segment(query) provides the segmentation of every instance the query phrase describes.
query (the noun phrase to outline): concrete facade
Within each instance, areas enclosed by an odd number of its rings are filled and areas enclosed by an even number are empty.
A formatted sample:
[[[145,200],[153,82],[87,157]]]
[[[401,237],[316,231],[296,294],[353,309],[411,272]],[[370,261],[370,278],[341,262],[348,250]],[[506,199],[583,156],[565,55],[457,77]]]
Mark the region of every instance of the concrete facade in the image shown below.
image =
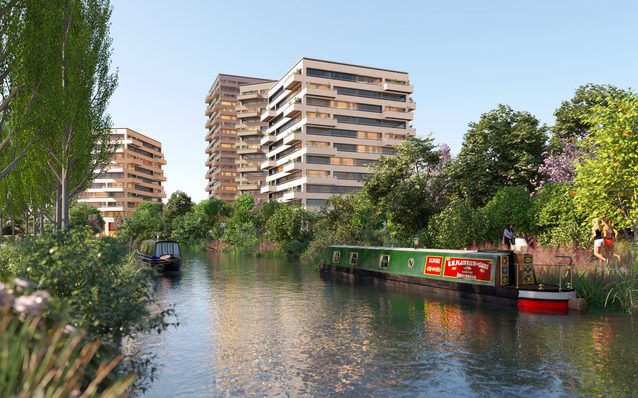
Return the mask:
[[[261,83],[267,82],[270,80],[250,77],[223,74],[219,74],[213,83],[205,100],[207,107],[205,113],[208,119],[205,125],[207,132],[206,136],[207,146],[205,151],[208,157],[205,163],[207,169],[206,178],[208,182],[206,187],[209,197],[218,197],[226,201],[233,201],[237,193],[239,185],[237,181],[237,126],[237,98],[242,84]]]
[[[297,201],[307,208],[318,208],[332,195],[356,192],[363,186],[362,180],[370,173],[370,167],[375,165],[380,156],[394,154],[396,146],[400,145],[407,137],[416,135],[416,131],[410,125],[416,105],[409,96],[413,92],[408,73],[306,58],[303,58],[268,90],[268,107],[262,112],[260,120],[269,124],[261,141],[266,153],[266,159],[260,167],[267,172],[265,185],[260,190],[270,198],[284,202]]]
[[[265,154],[260,144],[261,139],[268,126],[266,122],[260,120],[261,113],[266,109],[269,90],[275,82],[262,83],[241,85],[239,94],[237,98],[238,104],[237,109],[237,153],[238,157],[236,161],[237,171],[237,178],[236,178],[238,193],[252,194],[257,204],[268,199],[268,195],[261,192],[261,187],[265,183],[266,171],[262,170],[260,166],[265,159]]]
[[[124,218],[132,216],[136,208],[143,202],[161,203],[162,199],[166,197],[162,183],[166,181],[162,168],[166,163],[160,142],[133,130],[128,128],[117,128],[112,130],[112,140],[117,146],[109,167],[104,170],[95,170],[98,176],[87,190],[79,195],[78,202],[86,203],[98,208],[105,222],[103,233],[109,236],[118,230],[117,224]]]

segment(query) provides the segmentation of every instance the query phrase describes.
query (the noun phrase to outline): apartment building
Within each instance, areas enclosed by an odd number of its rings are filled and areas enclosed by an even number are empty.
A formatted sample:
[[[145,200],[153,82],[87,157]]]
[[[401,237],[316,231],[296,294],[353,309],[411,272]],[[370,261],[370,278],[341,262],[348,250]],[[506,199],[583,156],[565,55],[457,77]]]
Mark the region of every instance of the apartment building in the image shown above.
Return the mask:
[[[356,192],[363,186],[362,180],[370,173],[370,167],[375,165],[380,156],[394,154],[396,147],[409,136],[414,136],[417,132],[410,125],[416,105],[409,96],[413,91],[407,73],[396,71],[307,58],[303,58],[272,86],[268,94],[268,105],[261,115],[261,121],[269,124],[260,143],[267,149],[266,159],[260,166],[267,172],[266,183],[260,190],[270,198],[284,202],[299,201],[305,208],[318,208],[332,195]]]
[[[237,98],[242,84],[261,83],[269,82],[269,80],[257,78],[223,74],[219,74],[213,83],[205,100],[207,107],[205,113],[208,119],[205,125],[207,130],[206,139],[208,144],[205,152],[208,156],[205,164],[208,169],[206,175],[207,182],[206,190],[210,197],[218,197],[227,201],[233,201],[238,191],[237,172],[237,120]]]
[[[166,163],[162,151],[162,147],[160,142],[133,130],[128,128],[117,128],[112,130],[111,136],[117,147],[109,166],[104,170],[96,170],[97,177],[86,191],[79,195],[78,202],[86,203],[98,208],[105,222],[103,234],[111,235],[118,230],[118,223],[124,218],[132,216],[136,208],[143,202],[161,203],[162,199],[166,197],[162,184],[166,180],[162,168]]]
[[[266,172],[260,169],[261,164],[265,159],[265,154],[260,144],[261,139],[268,127],[268,123],[260,121],[260,116],[267,106],[268,94],[269,90],[275,82],[271,82],[241,85],[237,100],[238,104],[237,109],[237,158],[236,162],[237,170],[237,176],[236,180],[238,193],[252,194],[256,203],[268,200],[268,193],[261,193],[261,187],[265,182]]]

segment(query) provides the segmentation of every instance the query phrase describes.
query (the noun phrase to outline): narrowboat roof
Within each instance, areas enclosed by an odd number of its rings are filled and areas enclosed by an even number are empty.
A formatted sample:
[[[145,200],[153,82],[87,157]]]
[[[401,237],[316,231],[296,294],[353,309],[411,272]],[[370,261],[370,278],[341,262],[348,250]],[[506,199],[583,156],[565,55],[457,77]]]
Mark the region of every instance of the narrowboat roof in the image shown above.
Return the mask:
[[[149,240],[144,240],[143,242],[163,243],[176,243],[180,244],[177,241],[173,240],[159,240],[151,239]]]
[[[364,249],[372,249],[388,251],[390,250],[399,251],[422,251],[442,253],[478,253],[478,250],[460,250],[440,249],[418,248],[392,247],[363,246],[341,245],[330,245],[329,247],[341,248]]]

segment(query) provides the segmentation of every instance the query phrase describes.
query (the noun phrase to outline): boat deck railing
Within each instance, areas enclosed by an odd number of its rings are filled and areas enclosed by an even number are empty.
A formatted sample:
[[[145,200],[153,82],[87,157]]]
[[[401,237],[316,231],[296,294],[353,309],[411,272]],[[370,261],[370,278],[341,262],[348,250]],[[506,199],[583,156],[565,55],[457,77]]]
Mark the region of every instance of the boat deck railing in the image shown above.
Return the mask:
[[[534,284],[538,290],[552,290],[557,287],[558,291],[569,290],[573,290],[573,259],[569,256],[555,256],[557,262],[550,264],[533,264]],[[517,268],[516,279],[517,288],[523,285],[519,283],[519,271]]]

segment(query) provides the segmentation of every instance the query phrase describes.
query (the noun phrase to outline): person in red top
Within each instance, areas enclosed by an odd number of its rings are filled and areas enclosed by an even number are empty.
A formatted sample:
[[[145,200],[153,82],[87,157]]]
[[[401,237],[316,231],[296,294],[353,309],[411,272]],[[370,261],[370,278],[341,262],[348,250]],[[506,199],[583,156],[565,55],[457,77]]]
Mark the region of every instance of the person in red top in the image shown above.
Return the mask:
[[[620,255],[614,251],[615,241],[619,232],[613,227],[611,220],[607,219],[608,218],[603,218],[603,233],[604,245],[606,250],[608,254],[607,257],[613,256],[620,260]]]

